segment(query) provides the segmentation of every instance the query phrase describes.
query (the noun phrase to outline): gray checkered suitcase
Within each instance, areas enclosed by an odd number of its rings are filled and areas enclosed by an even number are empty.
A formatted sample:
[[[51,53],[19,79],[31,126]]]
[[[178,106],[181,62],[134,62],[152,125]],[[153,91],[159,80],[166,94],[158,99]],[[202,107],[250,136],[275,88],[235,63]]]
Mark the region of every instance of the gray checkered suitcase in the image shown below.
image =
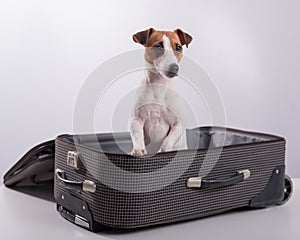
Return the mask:
[[[66,219],[82,227],[95,231],[105,228],[112,228],[129,229],[194,219],[216,214],[238,208],[258,208],[285,203],[289,199],[292,188],[292,182],[285,174],[285,139],[277,136],[218,127],[201,127],[186,131],[188,149],[170,152],[160,153],[153,156],[134,157],[127,154],[133,148],[129,133],[124,133],[88,135],[62,135],[56,138],[55,145],[55,169],[54,196],[56,200],[58,212]]]

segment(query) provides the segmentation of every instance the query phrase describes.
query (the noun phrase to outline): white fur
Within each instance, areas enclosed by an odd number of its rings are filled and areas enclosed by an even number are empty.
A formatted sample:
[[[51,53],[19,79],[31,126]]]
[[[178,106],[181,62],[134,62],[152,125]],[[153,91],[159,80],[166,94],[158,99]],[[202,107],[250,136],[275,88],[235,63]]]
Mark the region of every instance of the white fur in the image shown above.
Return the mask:
[[[176,90],[175,83],[177,77],[169,78],[164,74],[165,70],[169,68],[170,64],[174,63],[178,64],[178,61],[172,49],[169,38],[164,35],[163,38],[163,42],[165,51],[163,55],[154,61],[154,65],[146,63],[145,77],[137,91],[137,95],[130,123],[130,131],[133,144],[133,148],[130,154],[138,156],[144,155],[150,153],[162,152],[176,150],[184,148],[185,144],[185,136],[184,132],[182,112],[180,108],[180,97]]]
[[[163,56],[154,61],[154,64],[161,74],[163,74],[163,70],[164,71],[168,69],[170,64],[173,63],[178,64],[178,61],[175,55],[174,54],[169,38],[165,35],[163,35],[163,42],[165,51]]]

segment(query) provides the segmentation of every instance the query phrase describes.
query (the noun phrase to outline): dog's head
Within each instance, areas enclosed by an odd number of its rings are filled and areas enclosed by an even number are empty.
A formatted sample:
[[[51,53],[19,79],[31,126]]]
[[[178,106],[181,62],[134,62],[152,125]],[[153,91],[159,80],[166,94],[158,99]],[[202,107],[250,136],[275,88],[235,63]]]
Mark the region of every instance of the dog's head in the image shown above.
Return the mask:
[[[177,75],[179,70],[179,63],[182,57],[184,45],[188,46],[192,40],[191,36],[180,29],[176,29],[175,31],[158,31],[152,28],[139,32],[133,35],[133,40],[138,43],[143,45],[146,49],[145,50],[145,61],[153,65],[158,72],[162,73],[165,77],[171,78]]]

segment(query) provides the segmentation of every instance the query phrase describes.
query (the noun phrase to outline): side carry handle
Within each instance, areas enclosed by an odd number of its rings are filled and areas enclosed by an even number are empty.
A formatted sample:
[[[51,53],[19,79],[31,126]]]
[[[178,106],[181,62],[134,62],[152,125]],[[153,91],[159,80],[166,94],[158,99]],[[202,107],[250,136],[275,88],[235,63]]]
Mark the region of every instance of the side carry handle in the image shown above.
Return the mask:
[[[94,193],[96,190],[96,185],[94,182],[87,180],[80,182],[68,180],[66,179],[66,175],[64,171],[60,169],[56,169],[55,172],[56,181],[62,186],[69,189],[80,191],[89,192]]]
[[[220,179],[207,179],[199,177],[193,177],[188,179],[187,182],[187,187],[190,188],[210,189],[216,188],[227,187],[233,185],[234,185],[247,179],[250,177],[251,173],[249,169],[245,169],[247,170],[236,171],[238,172],[233,176],[227,179],[222,180]]]

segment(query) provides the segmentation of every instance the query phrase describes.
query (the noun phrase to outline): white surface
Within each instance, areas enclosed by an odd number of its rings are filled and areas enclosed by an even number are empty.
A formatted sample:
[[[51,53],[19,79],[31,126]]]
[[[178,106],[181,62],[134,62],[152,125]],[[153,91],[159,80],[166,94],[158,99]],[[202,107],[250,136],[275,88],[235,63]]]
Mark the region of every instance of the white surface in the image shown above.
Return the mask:
[[[63,219],[56,211],[54,203],[43,200],[8,189],[4,187],[0,187],[0,201],[1,223],[0,239],[29,239],[33,240],[38,239],[48,240],[59,239],[67,240],[82,239],[96,240],[113,239],[127,239],[133,240],[137,239],[174,240],[191,239],[232,240],[237,239],[244,240],[265,239],[280,240],[285,239],[292,240],[296,240],[300,239],[300,230],[299,226],[300,218],[300,178],[294,181],[294,194],[289,202],[282,206],[270,207],[264,209],[232,212],[210,217],[192,221],[147,229],[137,231],[129,233],[114,233],[110,232],[94,233],[87,231],[76,226]]]
[[[72,132],[72,121],[73,109],[77,94],[82,84],[90,73],[105,60],[127,51],[142,48],[133,42],[131,36],[136,32],[151,27],[159,29],[173,29],[180,27],[195,37],[189,48],[185,50],[185,54],[204,67],[212,76],[223,98],[229,126],[245,129],[272,133],[284,136],[287,140],[287,172],[293,177],[300,177],[299,129],[300,113],[299,91],[300,87],[299,75],[300,63],[299,59],[300,47],[300,1],[296,0],[201,0],[193,1],[171,0],[130,0],[126,1],[114,0],[105,1],[89,0],[0,0],[0,68],[1,150],[0,173],[5,171],[25,152],[34,145],[62,133]],[[108,104],[101,109],[102,113],[97,116],[97,121],[104,120],[98,126],[97,131],[110,131],[112,105]],[[199,122],[204,125],[210,123],[210,116],[201,98],[192,102],[193,107],[198,109]],[[113,85],[120,92],[112,97],[112,101],[123,94],[127,87],[134,86],[140,81],[140,77],[134,76],[124,84]],[[191,96],[190,92],[182,88],[182,95]],[[120,128],[121,124],[114,128]]]

